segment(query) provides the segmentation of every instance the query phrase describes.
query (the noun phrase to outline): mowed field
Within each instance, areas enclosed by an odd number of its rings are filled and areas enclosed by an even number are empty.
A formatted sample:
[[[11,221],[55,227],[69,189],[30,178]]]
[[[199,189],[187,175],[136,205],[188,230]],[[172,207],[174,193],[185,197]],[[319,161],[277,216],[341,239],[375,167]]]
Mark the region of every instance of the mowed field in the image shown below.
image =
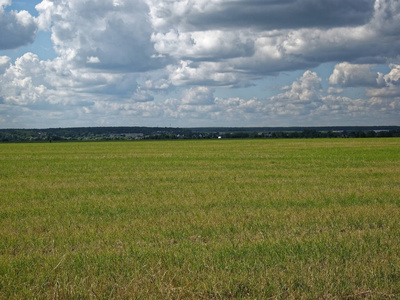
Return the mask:
[[[163,141],[20,144],[0,144],[0,299],[230,299],[400,299],[400,138],[387,139],[238,140]]]

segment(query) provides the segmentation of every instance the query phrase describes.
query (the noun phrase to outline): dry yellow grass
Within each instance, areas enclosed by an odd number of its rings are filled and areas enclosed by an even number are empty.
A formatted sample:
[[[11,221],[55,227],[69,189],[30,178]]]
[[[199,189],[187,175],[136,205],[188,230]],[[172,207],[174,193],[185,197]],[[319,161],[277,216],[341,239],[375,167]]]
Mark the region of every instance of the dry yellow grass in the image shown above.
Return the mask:
[[[400,297],[400,139],[327,139],[323,140],[241,140],[105,143],[0,144],[0,299],[38,298],[71,299],[93,298],[108,299],[224,299],[229,298],[270,299],[376,299]]]

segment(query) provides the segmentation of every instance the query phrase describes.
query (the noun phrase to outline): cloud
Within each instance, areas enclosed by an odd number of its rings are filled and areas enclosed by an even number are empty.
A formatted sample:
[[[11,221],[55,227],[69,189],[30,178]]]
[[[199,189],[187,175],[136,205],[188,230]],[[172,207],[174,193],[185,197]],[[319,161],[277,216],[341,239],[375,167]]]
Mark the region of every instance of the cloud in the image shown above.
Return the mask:
[[[195,29],[205,31],[218,27],[224,29],[253,27],[262,30],[289,29],[304,27],[323,27],[352,26],[366,23],[372,15],[374,0],[360,0],[356,1],[336,0],[321,1],[311,0],[271,0],[263,1],[253,0],[221,1],[217,0],[207,1],[202,0],[184,1],[172,1],[148,0],[152,21],[158,31],[177,26],[188,31]]]
[[[331,122],[370,122],[372,117],[383,121],[388,115],[393,121],[399,105],[400,2],[396,0],[263,0],[181,0],[175,1],[153,0],[44,0],[36,6],[39,17],[35,18],[26,12],[5,11],[12,1],[0,0],[0,30],[0,50],[32,42],[38,29],[49,31],[57,57],[51,60],[40,60],[38,54],[28,53],[13,61],[7,56],[0,56],[0,112],[9,111],[21,122],[21,116],[46,116],[50,122],[66,122],[76,118],[75,125],[108,124],[168,125],[170,121],[183,125],[276,125],[311,124]],[[279,83],[290,71],[301,71],[302,76],[291,82]],[[386,74],[373,71],[390,62],[391,71]],[[323,70],[331,76],[327,79],[310,70]],[[353,87],[357,87],[360,94],[366,95],[364,100],[355,96]],[[283,89],[269,89],[272,80],[275,86],[285,85]]]
[[[86,62],[89,64],[95,64],[100,63],[100,59],[98,57],[90,56],[89,58],[88,56]]]
[[[372,119],[375,123],[373,124],[387,124],[396,120],[400,109],[400,102],[393,99],[382,97],[377,97],[380,92],[382,96],[382,89],[376,88],[370,90],[375,92],[375,95],[370,94],[370,99],[352,98],[341,95],[344,90],[330,87],[325,91],[321,86],[321,78],[314,72],[306,71],[301,77],[288,86],[284,88],[282,93],[268,98],[264,109],[269,117],[282,124],[290,125],[295,124],[312,124],[316,125],[320,124],[335,125],[341,124],[356,125],[360,125],[371,124]]]
[[[142,72],[161,67],[165,64],[162,59],[156,55],[151,39],[152,29],[147,17],[148,8],[143,1],[136,0],[132,1],[123,0],[117,1],[100,0],[96,1],[92,0],[88,1],[72,0],[67,2],[63,1],[43,0],[36,8],[39,13],[38,22],[42,28],[51,30],[54,47],[59,56],[79,67],[85,67],[126,72]]]
[[[294,104],[294,103],[301,104],[306,104],[318,101],[320,97],[322,89],[321,82],[321,78],[314,72],[308,70],[303,74],[301,78],[291,84],[291,86],[287,87],[287,92],[271,97],[271,101],[283,103],[287,103]]]
[[[31,53],[27,53],[16,60],[14,64],[9,64],[0,78],[0,94],[5,103],[20,105],[31,106],[47,104],[56,105],[83,105],[87,102],[94,103],[96,98],[100,101],[106,99],[128,98],[137,88],[136,75],[93,71],[89,69],[74,69],[72,65],[60,58],[50,61],[43,61],[35,54]]]
[[[13,49],[32,43],[35,39],[38,28],[35,18],[31,16],[28,12],[24,10],[20,11],[16,11],[12,10],[9,12],[5,12],[4,8],[11,5],[11,1],[2,0],[0,3],[0,50]]]
[[[4,8],[10,5],[11,5],[11,0],[0,0],[0,12],[4,12]]]
[[[379,74],[376,72],[372,72],[371,69],[375,65],[363,64],[364,65],[356,64],[352,64],[345,62],[338,64],[334,68],[333,72],[329,78],[329,83],[333,85],[339,85],[345,87],[354,87],[365,86],[372,87],[376,86],[381,82],[378,80]]]
[[[5,71],[9,66],[11,62],[11,58],[7,56],[0,56],[0,75],[4,73]]]
[[[192,18],[188,18],[187,22],[191,25],[196,26],[204,26],[217,25],[227,28],[253,26],[264,30],[285,29],[291,29],[301,27],[322,27],[351,26],[363,24],[371,17],[371,10],[374,0],[356,1],[335,0],[325,1],[305,0],[267,1],[247,0],[245,1],[231,1],[221,2],[218,10],[211,11],[206,15],[197,14]]]
[[[256,1],[189,0],[185,1],[137,0],[131,1],[123,0],[77,1],[62,2],[51,0],[44,0],[36,7],[39,12],[38,22],[41,28],[51,30],[53,43],[59,56],[79,67],[128,72],[143,72],[166,68],[168,79],[172,85],[188,85],[243,86],[255,79],[281,72],[314,67],[326,62],[346,60],[350,63],[367,64],[383,62],[390,57],[396,57],[400,50],[400,30],[400,6],[396,0],[375,1],[371,0],[358,0],[354,1],[336,0],[318,1],[314,0]]]
[[[47,88],[37,79],[45,77],[45,73],[41,64],[37,56],[31,53],[26,53],[25,55],[17,59],[14,65],[10,65],[5,71],[0,80],[0,95],[6,103],[21,105],[26,105],[29,103],[34,103],[40,100],[45,92]]]
[[[207,87],[200,86],[198,87],[191,88],[182,92],[182,102],[183,104],[194,105],[210,105],[214,103],[214,101],[213,90]]]
[[[343,93],[344,90],[342,88],[338,88],[330,87],[327,89],[327,93],[330,94],[339,94]]]
[[[182,99],[170,98],[159,104],[163,109],[163,117],[175,123],[180,122],[184,123],[190,120],[193,126],[210,126],[210,122],[223,126],[234,119],[236,125],[238,125],[265,121],[266,113],[266,105],[257,99],[242,99],[238,97],[228,98],[223,98],[211,96],[211,91],[197,86],[194,90],[188,90],[182,93]],[[192,102],[188,102],[188,94],[194,94],[196,99],[190,98]],[[194,101],[198,101],[200,104],[194,104]]]
[[[152,35],[152,41],[154,42],[154,46],[158,53],[170,55],[170,56],[180,58],[187,58],[199,60],[203,60],[212,59],[217,56],[221,59],[242,56],[250,56],[254,51],[252,42],[248,39],[248,35],[243,32],[236,33],[234,32],[227,32],[220,30],[199,31],[187,32],[180,32],[176,30],[171,30],[166,33],[156,33]]]
[[[144,102],[153,101],[154,99],[154,98],[150,93],[145,90],[138,88],[134,94],[132,95],[131,99],[135,101],[136,102]]]
[[[238,74],[232,70],[231,71],[222,64],[217,63],[213,62],[203,62],[197,63],[190,61],[180,61],[180,65],[169,65],[167,68],[169,75],[169,79],[173,85],[177,86],[188,85],[192,85],[231,86],[239,83]]]
[[[400,30],[400,6],[396,0],[375,1],[371,0],[343,1],[288,0],[284,1],[204,1],[200,0],[167,2],[156,0],[148,0],[151,24],[155,30],[152,34],[155,50],[165,57],[174,58],[176,63],[171,63],[170,71],[177,74],[171,75],[171,81],[175,84],[189,83],[204,85],[205,77],[209,78],[209,84],[221,85],[220,77],[204,76],[204,69],[211,68],[222,74],[228,74],[236,83],[251,80],[267,75],[275,75],[280,72],[315,67],[325,62],[346,61],[355,64],[372,64],[385,62],[389,58],[396,58],[400,50]],[[202,62],[194,64],[197,60]]]
[[[387,75],[380,74],[380,79],[384,84],[384,86],[380,88],[375,88],[371,87],[367,89],[367,95],[377,103],[381,103],[384,101],[390,101],[388,106],[393,108],[396,107],[396,108],[400,106],[400,65],[390,64],[389,66],[391,70]]]
[[[400,65],[390,64],[389,66],[391,70],[388,74],[384,76],[384,79],[388,85],[400,85]]]

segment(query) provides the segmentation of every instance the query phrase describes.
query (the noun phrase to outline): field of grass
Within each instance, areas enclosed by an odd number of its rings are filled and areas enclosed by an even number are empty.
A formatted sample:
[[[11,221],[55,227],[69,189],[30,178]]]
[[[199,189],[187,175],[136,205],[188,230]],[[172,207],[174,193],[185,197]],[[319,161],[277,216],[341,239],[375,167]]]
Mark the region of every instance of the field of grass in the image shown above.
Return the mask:
[[[109,142],[102,143],[0,144],[0,299],[277,299],[400,299],[400,138],[386,139],[243,140]]]

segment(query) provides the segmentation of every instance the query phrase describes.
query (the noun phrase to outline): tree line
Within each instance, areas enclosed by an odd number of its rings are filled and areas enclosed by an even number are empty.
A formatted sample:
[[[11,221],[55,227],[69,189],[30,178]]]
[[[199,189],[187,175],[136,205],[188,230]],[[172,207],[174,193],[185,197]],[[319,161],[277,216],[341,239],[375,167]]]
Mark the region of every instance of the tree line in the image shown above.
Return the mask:
[[[90,127],[35,129],[0,129],[0,142],[42,142],[65,141],[85,141],[140,140],[146,139],[157,140],[180,139],[216,139],[227,138],[231,139],[256,138],[274,139],[299,138],[365,138],[388,137],[400,137],[400,126],[366,126],[364,127],[232,127],[184,128],[162,127]]]

